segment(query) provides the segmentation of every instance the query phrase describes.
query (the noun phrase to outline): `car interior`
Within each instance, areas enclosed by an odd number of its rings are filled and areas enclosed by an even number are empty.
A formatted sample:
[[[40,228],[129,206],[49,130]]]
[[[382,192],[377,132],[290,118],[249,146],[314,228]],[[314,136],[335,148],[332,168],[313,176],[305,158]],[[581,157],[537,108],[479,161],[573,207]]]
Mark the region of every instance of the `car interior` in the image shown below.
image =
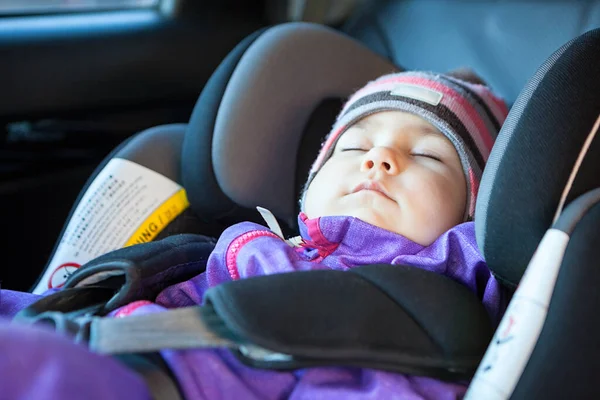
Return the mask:
[[[294,235],[298,196],[313,159],[345,98],[366,81],[391,71],[417,69],[443,72],[463,67],[473,68],[512,108],[485,172],[477,218],[478,240],[488,264],[500,280],[516,293],[481,365],[471,392],[471,398],[593,398],[594,371],[600,368],[596,351],[583,352],[582,348],[597,349],[595,321],[578,328],[591,314],[600,297],[593,290],[593,259],[596,193],[594,158],[598,145],[591,144],[597,112],[594,106],[595,49],[600,46],[600,1],[444,1],[440,0],[256,1],[229,0],[216,2],[160,1],[72,10],[34,8],[5,11],[0,17],[0,70],[6,78],[0,108],[0,119],[4,125],[2,200],[6,216],[5,265],[0,276],[3,289],[38,292],[62,286],[72,272],[86,262],[79,253],[69,255],[63,249],[86,231],[84,204],[122,184],[114,171],[128,171],[123,183],[140,171],[129,163],[149,169],[139,193],[153,185],[168,194],[135,211],[113,210],[105,214],[133,220],[122,233],[109,221],[94,235],[103,242],[86,254],[97,256],[119,247],[164,238],[177,233],[199,233],[216,237],[228,226],[241,220],[263,221],[255,206],[271,210],[287,237]],[[510,316],[522,316],[528,299],[538,299],[545,296],[548,302],[533,339],[514,339],[525,356],[518,360],[499,346]],[[547,100],[560,94],[565,100],[565,112],[548,111]],[[551,270],[545,262],[557,264],[553,282],[547,283],[534,269]],[[486,381],[481,370],[499,361],[506,367]],[[163,203],[167,221],[159,224],[146,218]],[[494,378],[511,389],[491,397]],[[570,301],[578,295],[586,306],[569,308]],[[466,343],[448,348],[480,352]],[[566,274],[585,262],[585,272]],[[555,256],[552,261],[538,259],[542,253]],[[565,140],[561,129],[574,132]],[[564,364],[579,366],[566,373]],[[522,329],[522,338],[536,329]],[[555,291],[537,293],[547,285]],[[456,338],[469,333],[452,331]],[[590,290],[574,291],[580,284]],[[483,350],[491,340],[486,335]]]

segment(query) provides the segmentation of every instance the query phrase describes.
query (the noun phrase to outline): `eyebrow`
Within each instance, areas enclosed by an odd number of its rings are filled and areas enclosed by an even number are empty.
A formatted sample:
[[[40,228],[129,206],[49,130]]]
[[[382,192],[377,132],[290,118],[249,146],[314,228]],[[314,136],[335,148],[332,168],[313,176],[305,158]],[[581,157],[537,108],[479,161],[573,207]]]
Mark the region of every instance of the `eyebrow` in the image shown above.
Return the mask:
[[[425,136],[433,136],[442,138],[446,136],[438,130],[434,128],[433,129],[430,127],[424,127],[423,130],[424,131],[423,134]]]
[[[363,118],[351,125],[351,126],[363,129],[365,129],[367,126],[372,124],[370,120],[369,119],[365,117],[366,118]]]
[[[434,141],[441,143],[445,146],[454,148],[454,145],[449,138],[436,128],[428,126],[416,125],[412,125],[408,127],[408,130],[418,135],[416,140],[425,140],[432,137]]]

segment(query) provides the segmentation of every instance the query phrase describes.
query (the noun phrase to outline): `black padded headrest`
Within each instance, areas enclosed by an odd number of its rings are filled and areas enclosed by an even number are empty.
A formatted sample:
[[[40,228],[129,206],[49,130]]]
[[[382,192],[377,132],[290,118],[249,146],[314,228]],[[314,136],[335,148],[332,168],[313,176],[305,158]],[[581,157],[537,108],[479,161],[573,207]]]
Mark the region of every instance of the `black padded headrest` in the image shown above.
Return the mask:
[[[516,285],[522,276],[539,242],[547,229],[551,226],[562,195],[574,165],[600,111],[600,28],[588,32],[564,45],[548,58],[525,87],[513,106],[493,148],[482,178],[475,217],[478,244],[489,266],[505,284]],[[596,138],[589,149],[567,198],[567,204],[572,199],[600,185],[599,165],[600,155],[600,144]]]
[[[302,182],[308,176],[308,167],[317,154],[321,138],[327,134],[332,124],[339,101],[331,103],[327,99],[344,99],[370,79],[398,70],[394,65],[347,36],[320,25],[304,23],[287,23],[259,32],[242,42],[226,59],[207,84],[193,112],[184,143],[182,179],[192,206],[198,214],[207,218],[217,218],[239,214],[243,208],[252,209],[258,205],[268,208],[279,218],[293,227],[297,216],[299,165],[306,170]],[[303,147],[303,136],[309,124],[312,132],[318,132],[318,141],[313,138],[311,148],[312,154],[298,155],[299,149]],[[316,110],[323,103],[326,110]],[[305,157],[298,165],[297,159]]]
[[[221,63],[206,84],[197,101],[187,126],[182,148],[181,165],[181,175],[182,183],[186,190],[190,206],[197,215],[204,220],[210,222],[219,221],[239,208],[223,193],[216,179],[212,161],[212,146],[215,123],[220,107],[220,103],[230,78],[245,52],[251,45],[264,31],[264,29],[251,34],[236,46]]]

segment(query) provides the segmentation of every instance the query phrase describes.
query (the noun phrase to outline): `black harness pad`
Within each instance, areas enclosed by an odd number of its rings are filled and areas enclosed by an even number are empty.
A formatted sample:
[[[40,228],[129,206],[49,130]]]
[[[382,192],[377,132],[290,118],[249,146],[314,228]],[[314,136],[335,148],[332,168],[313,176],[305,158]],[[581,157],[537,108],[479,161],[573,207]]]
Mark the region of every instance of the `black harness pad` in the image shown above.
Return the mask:
[[[472,291],[447,277],[414,267],[398,265],[369,265],[345,271],[323,270],[270,275],[222,284],[208,290],[205,297],[205,304],[219,319],[214,328],[223,336],[254,344],[274,352],[292,356],[287,358],[255,358],[239,351],[235,352],[243,362],[256,367],[274,369],[290,369],[317,366],[352,366],[382,369],[449,380],[468,379],[472,377],[493,335],[492,323],[482,303]]]

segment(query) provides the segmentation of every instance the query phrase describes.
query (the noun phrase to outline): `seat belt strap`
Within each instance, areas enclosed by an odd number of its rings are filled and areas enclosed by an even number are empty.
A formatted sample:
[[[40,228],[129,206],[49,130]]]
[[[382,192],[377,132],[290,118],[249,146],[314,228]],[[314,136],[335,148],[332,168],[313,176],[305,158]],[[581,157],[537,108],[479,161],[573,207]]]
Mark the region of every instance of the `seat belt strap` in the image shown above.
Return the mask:
[[[141,315],[136,315],[120,318],[108,318],[94,317],[91,322],[89,347],[94,352],[106,354],[137,353],[156,351],[160,349],[177,349],[227,347],[232,348],[239,346],[231,340],[222,337],[206,324],[202,317],[202,307],[197,306],[177,309],[164,312]]]
[[[283,370],[320,366],[358,366],[451,380],[471,378],[493,334],[490,318],[477,296],[462,285],[442,275],[413,267],[397,265],[372,265],[355,268],[349,271],[321,270],[269,275],[225,283],[209,289],[204,296],[204,305],[120,318],[92,317],[89,324],[89,345],[92,351],[107,354],[140,353],[171,349],[228,348],[243,362],[254,367]]]

